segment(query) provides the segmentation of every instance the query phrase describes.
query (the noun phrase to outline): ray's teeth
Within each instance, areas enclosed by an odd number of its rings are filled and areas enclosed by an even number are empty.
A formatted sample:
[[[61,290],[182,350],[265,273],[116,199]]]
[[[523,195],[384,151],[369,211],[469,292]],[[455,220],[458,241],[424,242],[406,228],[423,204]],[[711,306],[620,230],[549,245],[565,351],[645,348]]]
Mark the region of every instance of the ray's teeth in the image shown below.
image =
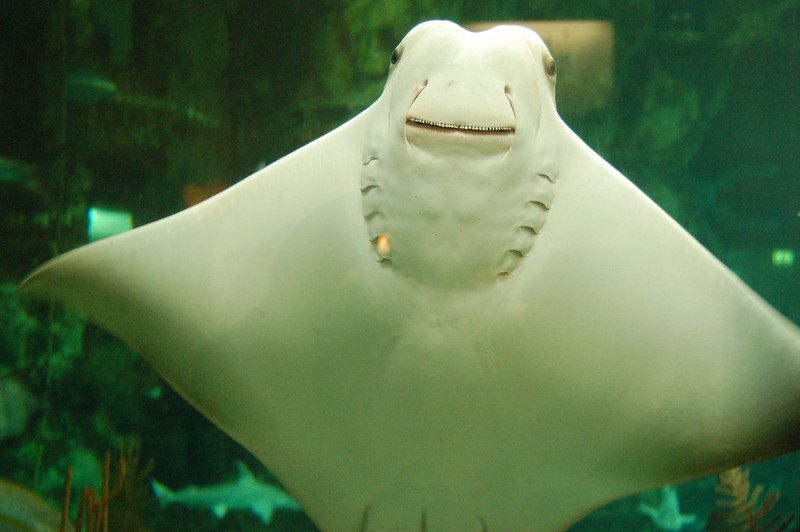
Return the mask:
[[[491,132],[512,132],[515,128],[507,126],[486,126],[464,125],[432,121],[413,117],[410,117],[406,120],[413,123],[446,129],[453,129],[470,131]]]

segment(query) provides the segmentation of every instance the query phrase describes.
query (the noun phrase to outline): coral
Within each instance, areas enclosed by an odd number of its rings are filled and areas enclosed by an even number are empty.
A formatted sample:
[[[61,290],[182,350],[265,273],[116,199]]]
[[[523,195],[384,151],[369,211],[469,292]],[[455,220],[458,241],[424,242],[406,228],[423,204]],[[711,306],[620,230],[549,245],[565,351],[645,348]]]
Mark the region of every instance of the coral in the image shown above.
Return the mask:
[[[77,444],[64,451],[64,456],[59,456],[57,460],[44,469],[39,479],[37,488],[41,493],[55,494],[63,489],[64,473],[69,467],[72,471],[72,483],[77,486],[99,485],[102,478],[102,464],[93,451],[83,446]],[[76,509],[78,501],[73,502],[72,511]]]
[[[787,518],[779,514],[769,515],[780,497],[780,490],[769,490],[759,502],[764,487],[760,484],[751,488],[749,481],[749,470],[738,467],[720,473],[715,491],[722,496],[717,502],[717,506],[723,509],[710,515],[708,530],[717,530],[768,531],[777,532],[787,530],[794,521],[794,513]]]
[[[140,443],[138,437],[132,437],[127,445],[123,444],[116,462],[117,478],[111,487],[111,453],[106,451],[102,468],[102,478],[99,490],[91,486],[97,484],[93,482],[84,483],[76,481],[79,477],[73,474],[74,463],[67,468],[62,493],[61,531],[69,529],[69,517],[72,506],[72,485],[83,485],[77,511],[74,531],[100,531],[115,530],[126,531],[130,530],[143,531],[148,530],[143,524],[142,518],[148,504],[153,502],[149,488],[148,479],[153,468],[152,458],[140,471]]]
[[[82,492],[74,529],[76,531],[86,530],[88,532],[100,531],[107,532],[109,528],[109,504],[120,494],[126,474],[126,460],[124,455],[120,456],[117,462],[117,478],[113,488],[110,488],[110,452],[106,451],[104,461],[102,482],[99,497],[96,489],[84,486]],[[61,518],[60,531],[63,532],[68,529],[72,478],[72,468],[68,467],[64,484],[64,494]]]
[[[109,526],[112,530],[129,531],[143,531],[147,530],[143,523],[142,517],[150,505],[154,503],[148,480],[154,467],[154,461],[152,457],[140,470],[141,446],[138,438],[130,438],[123,455],[126,465],[126,472],[117,502],[109,508]]]

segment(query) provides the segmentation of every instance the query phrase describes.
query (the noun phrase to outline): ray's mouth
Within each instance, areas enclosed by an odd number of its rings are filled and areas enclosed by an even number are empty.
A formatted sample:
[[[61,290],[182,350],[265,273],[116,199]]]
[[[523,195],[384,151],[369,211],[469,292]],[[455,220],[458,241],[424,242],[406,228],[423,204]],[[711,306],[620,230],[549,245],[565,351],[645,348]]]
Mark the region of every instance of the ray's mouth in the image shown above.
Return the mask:
[[[513,134],[516,129],[512,126],[490,126],[463,124],[437,122],[411,116],[406,119],[406,126],[421,128],[445,134],[451,133],[460,133],[470,135],[504,135]]]
[[[451,155],[455,154],[460,157],[475,158],[502,155],[506,154],[512,146],[515,134],[515,127],[511,125],[483,125],[443,122],[425,119],[409,115],[405,121],[405,134],[408,144],[416,148],[438,156]]]

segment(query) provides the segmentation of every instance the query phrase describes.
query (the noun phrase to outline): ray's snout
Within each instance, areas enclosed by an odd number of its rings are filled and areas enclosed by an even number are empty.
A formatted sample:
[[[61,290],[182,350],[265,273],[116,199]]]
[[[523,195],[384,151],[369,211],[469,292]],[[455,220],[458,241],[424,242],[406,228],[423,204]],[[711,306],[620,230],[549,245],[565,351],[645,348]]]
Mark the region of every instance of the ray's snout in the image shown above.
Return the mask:
[[[457,151],[481,156],[503,154],[510,149],[516,127],[515,116],[508,86],[494,80],[466,79],[453,76],[441,75],[434,78],[423,80],[414,87],[410,106],[406,115],[406,138],[411,145],[427,151],[448,151],[455,147]]]

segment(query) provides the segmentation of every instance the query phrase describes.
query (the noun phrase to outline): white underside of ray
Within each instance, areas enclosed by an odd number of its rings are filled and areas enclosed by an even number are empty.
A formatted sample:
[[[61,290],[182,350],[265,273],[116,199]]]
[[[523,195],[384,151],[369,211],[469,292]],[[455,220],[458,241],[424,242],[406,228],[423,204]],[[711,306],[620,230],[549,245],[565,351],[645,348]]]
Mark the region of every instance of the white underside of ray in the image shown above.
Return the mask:
[[[376,259],[361,209],[362,147],[368,126],[381,108],[380,102],[346,124],[206,202],[167,219],[69,253],[38,269],[22,286],[33,294],[54,296],[79,309],[130,344],[194,405],[249,449],[271,469],[320,527],[326,530],[399,529],[504,530],[562,528],[611,498],[797,448],[800,431],[800,336],[797,329],[747,288],[636,188],[587,147],[559,119],[545,132],[559,153],[558,195],[532,251],[509,277],[467,290],[437,289],[401,275]]]

